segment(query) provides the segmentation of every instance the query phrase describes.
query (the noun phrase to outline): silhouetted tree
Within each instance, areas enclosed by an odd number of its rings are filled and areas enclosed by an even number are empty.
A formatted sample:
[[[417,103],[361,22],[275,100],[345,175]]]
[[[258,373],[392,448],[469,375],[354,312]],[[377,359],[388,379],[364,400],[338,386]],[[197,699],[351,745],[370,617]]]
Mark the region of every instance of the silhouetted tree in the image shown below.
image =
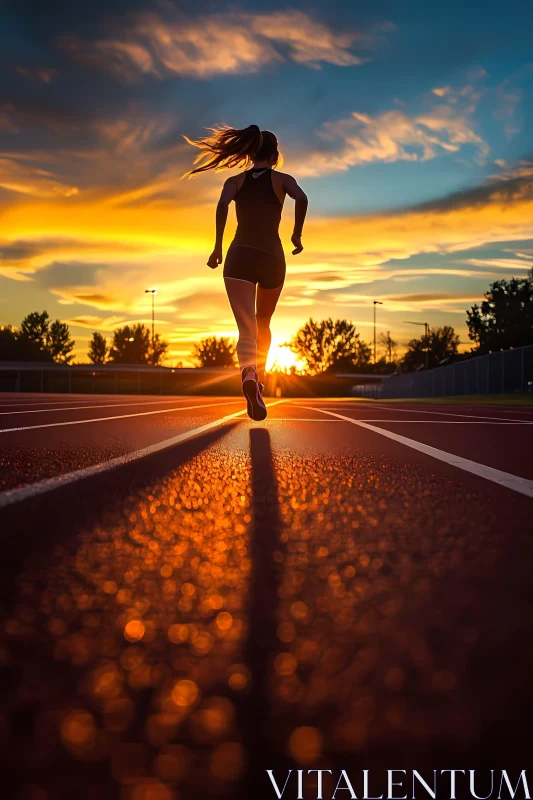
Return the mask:
[[[25,317],[21,324],[21,334],[36,344],[41,350],[49,353],[53,361],[67,363],[74,357],[71,353],[75,343],[71,337],[68,325],[57,319],[51,323],[47,311],[41,312],[32,312]]]
[[[31,340],[38,344],[40,348],[45,349],[50,323],[50,318],[46,310],[42,312],[31,312],[24,318],[21,324],[21,332]]]
[[[88,357],[93,364],[104,364],[108,353],[107,341],[105,337],[98,332],[93,332],[89,346]]]
[[[437,366],[443,359],[457,356],[460,340],[453,327],[449,326],[444,326],[437,328],[430,328],[428,336],[424,335],[419,338],[414,338],[409,341],[403,360],[404,369],[409,372],[425,366],[427,354],[429,368]]]
[[[74,347],[75,343],[72,338],[67,324],[56,319],[50,326],[48,331],[46,343],[46,348],[56,362],[68,363],[72,360],[73,356],[71,351]]]
[[[109,352],[109,358],[110,362],[118,364],[149,364],[151,334],[149,328],[140,323],[133,325],[127,325],[114,331],[112,343]]]
[[[353,324],[346,320],[334,320],[330,318],[322,321],[315,321],[311,317],[286,345],[306,363],[308,374],[317,374],[325,372],[336,371],[340,372],[361,369],[370,363],[371,347],[360,339],[360,335]]]
[[[205,338],[193,345],[192,356],[197,362],[200,367],[232,367],[236,365],[236,350],[235,346],[229,338],[212,336]]]
[[[385,333],[380,333],[379,340],[380,344],[384,347],[385,351],[385,363],[393,364],[397,362],[398,359],[397,348],[398,343],[391,338],[390,330]]]
[[[20,331],[15,330],[9,325],[4,327],[0,327],[0,361],[21,361],[52,362],[52,358],[48,351],[41,348],[38,343],[31,339]]]
[[[113,338],[109,351],[109,362],[119,364],[159,364],[166,353],[169,344],[160,338],[159,334],[155,334],[153,348],[150,329],[141,323],[132,325],[127,325],[114,331]]]
[[[476,304],[467,313],[467,323],[469,331],[469,338],[476,342],[479,353],[533,344],[533,274],[524,279],[498,280],[491,284],[480,305]]]
[[[149,362],[153,365],[160,365],[166,355],[168,348],[168,342],[160,338],[159,333],[155,333],[153,341],[150,342]]]

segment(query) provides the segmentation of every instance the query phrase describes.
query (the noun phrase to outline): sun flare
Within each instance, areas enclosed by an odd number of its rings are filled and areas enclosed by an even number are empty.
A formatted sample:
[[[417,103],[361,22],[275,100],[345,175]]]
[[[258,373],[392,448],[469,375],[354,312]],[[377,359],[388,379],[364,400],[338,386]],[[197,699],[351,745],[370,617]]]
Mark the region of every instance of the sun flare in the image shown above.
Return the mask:
[[[267,370],[277,370],[288,371],[294,366],[298,372],[305,366],[296,354],[291,351],[289,347],[280,342],[273,342],[268,355],[267,364]]]

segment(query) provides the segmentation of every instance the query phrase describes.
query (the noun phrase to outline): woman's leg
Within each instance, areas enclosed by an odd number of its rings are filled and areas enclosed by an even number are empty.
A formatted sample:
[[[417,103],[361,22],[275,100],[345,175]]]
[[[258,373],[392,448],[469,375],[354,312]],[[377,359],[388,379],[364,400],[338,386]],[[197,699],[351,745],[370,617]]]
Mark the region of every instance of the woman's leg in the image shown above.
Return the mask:
[[[228,298],[238,326],[239,336],[237,347],[237,352],[240,369],[249,366],[257,367],[257,327],[255,310],[256,296],[256,284],[249,281],[231,278],[224,278]]]
[[[283,288],[283,284],[274,289],[265,289],[258,286],[257,291],[256,323],[257,329],[257,367],[260,381],[264,383],[266,362],[271,342],[270,322]]]
[[[255,306],[256,284],[249,281],[231,278],[224,278],[228,297],[238,326],[239,336],[237,347],[237,354],[241,371],[243,393],[247,402],[247,412],[250,418],[257,421],[263,421],[267,415],[267,410],[258,384],[257,361],[257,326],[255,314]]]

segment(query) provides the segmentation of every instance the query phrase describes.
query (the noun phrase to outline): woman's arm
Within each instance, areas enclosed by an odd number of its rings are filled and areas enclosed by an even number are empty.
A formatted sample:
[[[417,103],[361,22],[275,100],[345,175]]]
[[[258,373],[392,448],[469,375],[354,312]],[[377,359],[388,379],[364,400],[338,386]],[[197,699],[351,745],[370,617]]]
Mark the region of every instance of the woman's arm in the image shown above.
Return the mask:
[[[222,262],[222,251],[223,237],[227,219],[229,203],[233,200],[237,191],[237,187],[233,176],[225,181],[220,198],[217,204],[215,217],[216,235],[215,246],[213,251],[208,260],[207,265],[214,269]]]
[[[301,242],[302,232],[308,206],[308,197],[292,176],[287,175],[284,184],[284,188],[287,194],[295,200],[295,221],[293,233],[291,240],[296,249],[292,251],[293,256],[303,251],[303,246]]]

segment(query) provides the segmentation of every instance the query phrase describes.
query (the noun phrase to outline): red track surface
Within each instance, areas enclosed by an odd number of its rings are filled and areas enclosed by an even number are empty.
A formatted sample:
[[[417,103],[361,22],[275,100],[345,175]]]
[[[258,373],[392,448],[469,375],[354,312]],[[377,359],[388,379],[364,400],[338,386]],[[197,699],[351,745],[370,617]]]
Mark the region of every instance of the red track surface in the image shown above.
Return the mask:
[[[263,772],[268,768],[425,769],[527,767],[528,749],[519,729],[533,708],[532,670],[531,498],[379,434],[380,429],[532,481],[533,409],[451,405],[431,406],[323,400],[290,400],[271,407],[266,423],[252,423],[243,415],[169,449],[63,487],[51,484],[48,491],[0,509],[3,550],[2,593],[5,615],[1,646],[5,716],[2,770],[7,782],[40,790],[44,798],[138,798],[149,786],[154,798],[276,797]],[[1,485],[7,491],[116,458],[233,414],[242,407],[231,398],[160,398],[1,395],[0,399]],[[325,410],[378,428],[372,431],[326,414]]]

